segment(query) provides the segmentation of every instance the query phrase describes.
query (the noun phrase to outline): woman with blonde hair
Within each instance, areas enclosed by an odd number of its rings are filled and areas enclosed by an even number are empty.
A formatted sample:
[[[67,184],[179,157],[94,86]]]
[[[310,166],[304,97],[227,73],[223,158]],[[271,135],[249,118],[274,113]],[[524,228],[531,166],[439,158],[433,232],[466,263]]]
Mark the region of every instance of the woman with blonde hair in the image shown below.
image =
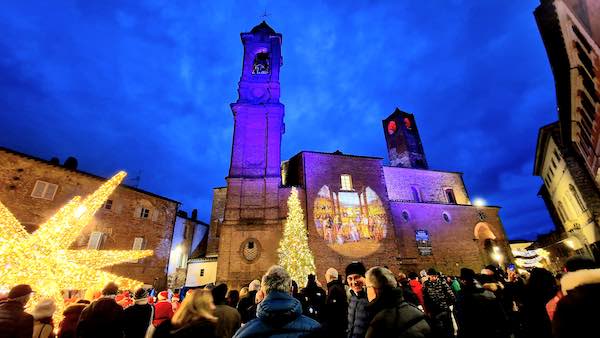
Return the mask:
[[[174,337],[178,338],[197,337],[216,338],[215,331],[217,318],[213,315],[215,308],[211,291],[197,289],[191,294],[187,294],[179,309],[170,320],[165,321],[158,326],[153,334],[153,338]]]

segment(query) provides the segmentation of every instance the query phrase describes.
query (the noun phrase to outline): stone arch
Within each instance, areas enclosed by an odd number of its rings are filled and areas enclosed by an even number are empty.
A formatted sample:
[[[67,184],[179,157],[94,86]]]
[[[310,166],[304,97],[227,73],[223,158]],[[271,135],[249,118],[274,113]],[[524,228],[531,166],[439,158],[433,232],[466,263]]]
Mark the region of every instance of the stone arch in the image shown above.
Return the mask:
[[[496,239],[497,237],[491,229],[490,223],[485,222],[480,222],[475,225],[474,230],[474,239],[477,243],[478,248],[483,265],[493,264],[495,262],[490,258],[493,253],[493,249],[496,245]]]
[[[487,239],[495,240],[496,236],[490,228],[490,225],[486,222],[481,222],[477,223],[474,229],[474,238],[477,240],[484,241]]]

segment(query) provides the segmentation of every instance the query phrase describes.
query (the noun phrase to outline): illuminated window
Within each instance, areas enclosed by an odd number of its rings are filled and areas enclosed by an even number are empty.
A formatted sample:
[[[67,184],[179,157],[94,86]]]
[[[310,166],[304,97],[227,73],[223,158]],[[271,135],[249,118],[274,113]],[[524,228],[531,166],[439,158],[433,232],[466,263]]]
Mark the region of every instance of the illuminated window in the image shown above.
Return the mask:
[[[445,192],[448,203],[452,204],[456,204],[456,201],[455,196],[453,190],[454,189],[449,188],[444,190],[446,191]]]
[[[140,213],[139,217],[145,219],[147,219],[148,218],[150,214],[150,210],[146,208],[141,208],[140,211]]]
[[[144,245],[144,238],[142,237],[135,237],[134,242],[133,240],[132,250],[142,250]],[[136,259],[137,260],[131,260],[130,263],[137,263],[140,261]]]
[[[87,248],[89,249],[98,250],[100,249],[104,235],[102,232],[99,232],[96,231],[92,232],[89,239]]]
[[[270,72],[269,54],[265,52],[261,52],[263,53],[257,53],[254,60],[252,74],[269,74]]]
[[[49,200],[53,200],[55,195],[58,188],[58,185],[43,181],[37,180],[31,194],[32,197],[37,198]]]
[[[411,186],[411,190],[413,199],[413,201],[418,202],[422,202],[422,200],[420,192],[418,188],[414,186]]]
[[[341,190],[344,190],[349,191],[353,189],[352,186],[352,180],[351,175],[345,174],[343,175],[341,175]]]
[[[575,188],[571,183],[569,186],[570,193],[576,201],[581,211],[585,211],[586,209],[578,193]]]

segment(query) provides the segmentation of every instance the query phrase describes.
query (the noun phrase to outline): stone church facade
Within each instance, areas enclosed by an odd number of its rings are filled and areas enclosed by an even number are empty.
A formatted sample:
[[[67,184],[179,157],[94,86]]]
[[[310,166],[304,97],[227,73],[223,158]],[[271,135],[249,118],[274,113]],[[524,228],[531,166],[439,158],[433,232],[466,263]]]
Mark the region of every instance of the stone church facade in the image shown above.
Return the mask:
[[[238,87],[239,98],[231,107],[234,118],[234,131],[230,169],[226,187],[214,188],[208,249],[207,256],[218,256],[216,280],[239,286],[259,277],[272,265],[277,263],[277,249],[287,214],[287,201],[292,186],[298,187],[309,236],[309,245],[315,257],[318,277],[322,280],[325,270],[332,266],[342,272],[351,261],[363,261],[367,267],[378,265],[387,266],[396,273],[414,271],[434,267],[448,274],[458,274],[460,268],[466,266],[477,270],[493,262],[507,263],[511,258],[506,236],[499,215],[499,207],[472,205],[460,173],[429,169],[414,116],[397,109],[383,121],[383,129],[387,144],[390,166],[384,166],[382,158],[348,155],[340,152],[328,153],[303,151],[286,161],[281,161],[281,142],[284,131],[284,106],[280,101],[279,71],[282,64],[281,51],[282,36],[264,22],[240,36],[244,47],[242,75]]]

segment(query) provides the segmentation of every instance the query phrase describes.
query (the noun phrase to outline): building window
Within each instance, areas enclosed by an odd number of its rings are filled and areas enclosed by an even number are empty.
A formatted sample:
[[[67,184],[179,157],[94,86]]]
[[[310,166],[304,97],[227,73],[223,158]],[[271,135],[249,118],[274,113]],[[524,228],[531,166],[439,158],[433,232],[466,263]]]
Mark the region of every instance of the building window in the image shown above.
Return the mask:
[[[450,223],[451,221],[451,219],[449,213],[445,212],[443,212],[442,215],[443,219],[446,223]]]
[[[558,201],[557,206],[557,210],[563,221],[563,223],[565,222],[569,219],[569,215],[565,211],[563,203],[560,201]]]
[[[269,54],[265,52],[260,52],[262,53],[257,53],[254,59],[253,66],[252,74],[269,74],[270,72]]]
[[[456,201],[455,196],[453,190],[454,189],[449,188],[444,190],[446,191],[445,192],[448,203],[452,204],[456,204]]]
[[[560,163],[560,155],[557,149],[554,149],[553,152],[554,155],[558,162],[559,161]]]
[[[554,159],[552,157],[551,162],[554,169],[557,169],[557,165]]]
[[[352,186],[352,180],[351,175],[346,174],[342,174],[344,175],[341,175],[341,190],[350,191],[353,189]]]
[[[104,235],[102,232],[99,232],[96,231],[92,232],[89,239],[87,248],[89,249],[98,250],[100,249]]]
[[[569,186],[570,193],[576,201],[581,211],[586,211],[586,209],[578,193],[575,188],[571,183]]]
[[[415,186],[411,186],[411,190],[413,199],[413,201],[418,202],[422,202],[422,201],[419,189],[416,187]]]
[[[548,166],[549,171],[550,173],[550,177],[554,176],[554,172],[551,166]]]
[[[402,213],[402,219],[406,222],[408,222],[410,218],[410,216],[408,212],[409,211],[403,210]]]
[[[148,218],[150,214],[150,210],[146,208],[141,208],[139,217],[145,219],[147,219]]]
[[[242,257],[248,262],[251,262],[256,260],[260,255],[260,243],[255,239],[249,239],[242,243],[241,250]]]
[[[548,173],[545,175],[545,179],[550,183],[552,183],[552,179],[550,175]]]
[[[205,273],[205,269],[200,269],[200,277],[203,277]]]
[[[111,200],[107,200],[103,203],[102,207],[103,209],[110,210],[112,209],[113,201]]]
[[[43,181],[37,180],[31,194],[32,197],[37,198],[49,200],[53,200],[55,195],[58,188],[58,185]]]

